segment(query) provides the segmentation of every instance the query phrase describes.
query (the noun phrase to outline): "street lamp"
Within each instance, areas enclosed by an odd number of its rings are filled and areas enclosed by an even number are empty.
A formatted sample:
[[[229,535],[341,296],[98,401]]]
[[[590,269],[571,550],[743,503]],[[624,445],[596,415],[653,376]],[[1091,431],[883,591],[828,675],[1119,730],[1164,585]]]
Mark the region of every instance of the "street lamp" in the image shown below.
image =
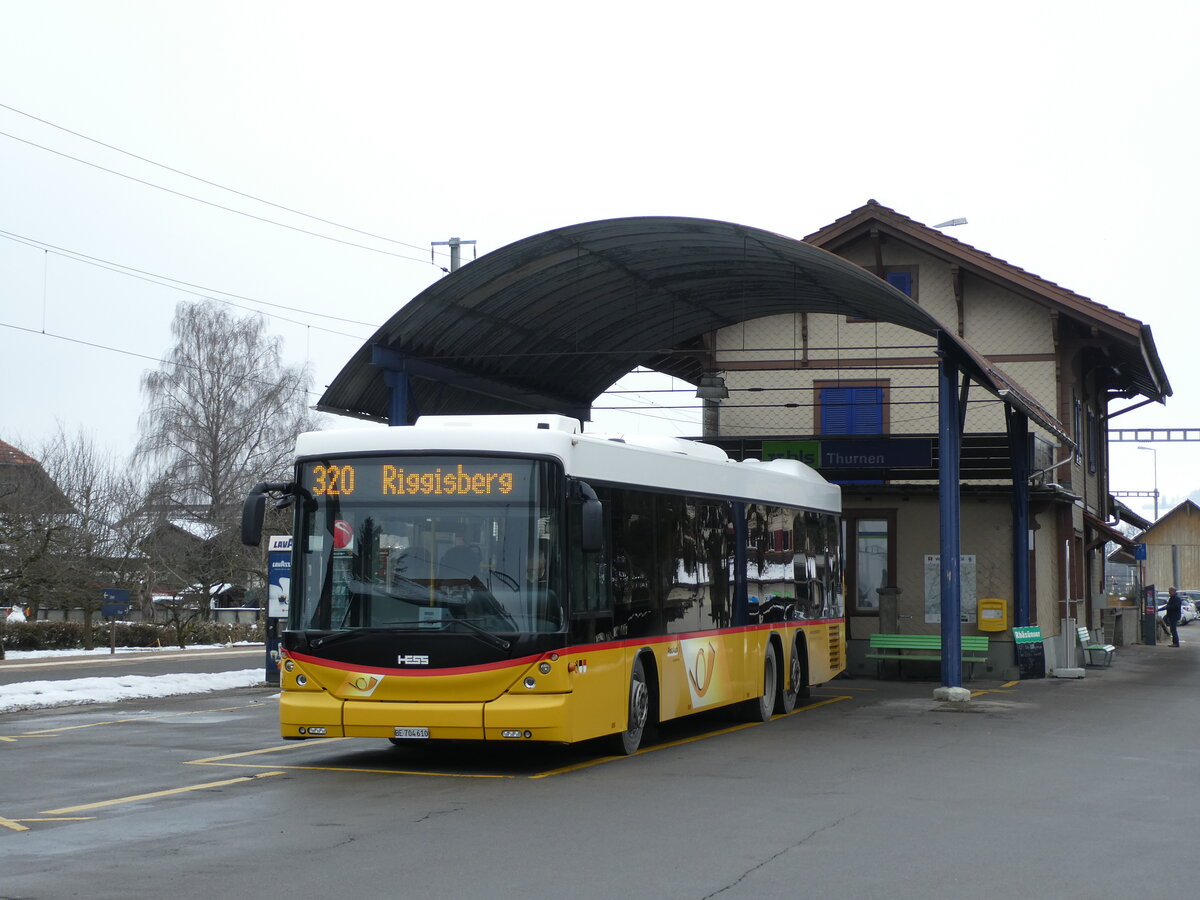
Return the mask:
[[[1154,455],[1153,459],[1154,489],[1154,518],[1157,522],[1159,506],[1158,507],[1159,495],[1157,477],[1157,450],[1154,448],[1138,445],[1137,449],[1152,452]]]

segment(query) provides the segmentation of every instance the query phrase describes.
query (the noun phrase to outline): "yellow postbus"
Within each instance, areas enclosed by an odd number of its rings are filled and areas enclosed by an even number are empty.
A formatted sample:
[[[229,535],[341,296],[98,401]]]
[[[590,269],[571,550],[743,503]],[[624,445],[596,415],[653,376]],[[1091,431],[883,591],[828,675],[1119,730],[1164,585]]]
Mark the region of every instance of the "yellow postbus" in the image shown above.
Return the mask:
[[[843,671],[845,651],[839,489],[796,460],[732,461],[719,448],[674,437],[584,434],[578,421],[555,415],[423,417],[411,426],[314,432],[298,438],[294,482],[257,485],[247,499],[242,540],[253,545],[260,539],[266,495],[291,497],[295,507],[288,623],[281,640],[281,734],[290,739],[336,736],[381,738],[399,743],[440,739],[571,743],[605,737],[616,753],[634,753],[659,723],[702,710],[736,705],[752,720],[792,711],[798,697]]]

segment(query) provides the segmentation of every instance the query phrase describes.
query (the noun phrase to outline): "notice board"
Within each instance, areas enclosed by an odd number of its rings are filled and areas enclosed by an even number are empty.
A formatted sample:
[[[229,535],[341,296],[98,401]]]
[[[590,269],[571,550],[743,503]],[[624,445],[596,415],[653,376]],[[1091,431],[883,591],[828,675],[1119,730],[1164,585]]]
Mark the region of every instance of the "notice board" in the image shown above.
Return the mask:
[[[1014,626],[1012,630],[1014,635],[1015,643],[1016,660],[1019,670],[1019,677],[1023,679],[1044,678],[1046,674],[1045,659],[1045,651],[1039,626]]]

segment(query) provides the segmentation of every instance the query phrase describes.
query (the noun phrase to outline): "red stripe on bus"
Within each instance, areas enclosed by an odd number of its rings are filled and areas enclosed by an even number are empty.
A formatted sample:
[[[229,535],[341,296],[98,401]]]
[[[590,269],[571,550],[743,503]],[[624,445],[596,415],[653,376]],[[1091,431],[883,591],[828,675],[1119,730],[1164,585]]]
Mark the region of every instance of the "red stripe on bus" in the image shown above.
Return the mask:
[[[285,651],[287,656],[301,662],[349,672],[395,676],[427,677],[466,674],[499,670],[505,668],[526,667],[553,654],[566,655],[645,646],[713,636],[818,625],[844,624],[844,619],[821,619],[774,623],[768,623],[640,638],[631,638],[580,645],[572,645],[512,659],[483,664],[450,668],[380,667],[360,665],[327,659],[295,651]]]

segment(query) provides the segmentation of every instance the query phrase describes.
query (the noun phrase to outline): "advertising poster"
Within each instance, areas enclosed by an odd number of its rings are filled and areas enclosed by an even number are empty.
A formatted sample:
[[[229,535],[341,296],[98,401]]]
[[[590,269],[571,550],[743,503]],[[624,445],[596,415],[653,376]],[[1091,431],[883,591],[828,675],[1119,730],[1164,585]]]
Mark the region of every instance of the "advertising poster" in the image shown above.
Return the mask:
[[[269,538],[267,559],[268,567],[267,617],[286,619],[288,614],[288,605],[292,540],[291,535],[274,535]]]
[[[960,611],[962,623],[975,623],[977,618],[976,555],[960,555]],[[940,555],[931,554],[924,557],[925,588],[925,623],[941,623],[941,598],[940,594],[941,578]]]

